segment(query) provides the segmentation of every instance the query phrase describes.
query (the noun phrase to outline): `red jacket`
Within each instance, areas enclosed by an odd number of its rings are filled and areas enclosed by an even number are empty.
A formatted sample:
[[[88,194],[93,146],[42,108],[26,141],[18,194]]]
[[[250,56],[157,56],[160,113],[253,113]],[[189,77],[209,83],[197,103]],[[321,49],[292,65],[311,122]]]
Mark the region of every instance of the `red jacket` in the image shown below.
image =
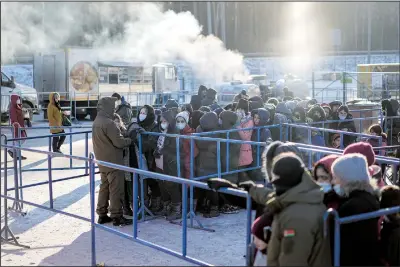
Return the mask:
[[[184,160],[184,177],[188,179],[190,178],[190,150],[191,140],[189,139],[185,139],[183,140]],[[196,132],[195,129],[193,129],[187,125],[186,126],[182,131],[182,134],[185,135],[191,135],[191,134]],[[199,153],[198,149],[195,143],[196,142],[193,142],[194,148],[194,159],[196,158]]]
[[[17,104],[17,100],[21,98],[17,95],[12,95],[11,97],[10,110],[10,117],[11,125],[14,126],[14,137],[17,138],[18,136],[18,131],[19,127],[24,127],[24,117],[22,109],[22,104]],[[26,132],[23,130],[21,133],[21,137],[26,137]],[[14,125],[15,122],[15,127]]]

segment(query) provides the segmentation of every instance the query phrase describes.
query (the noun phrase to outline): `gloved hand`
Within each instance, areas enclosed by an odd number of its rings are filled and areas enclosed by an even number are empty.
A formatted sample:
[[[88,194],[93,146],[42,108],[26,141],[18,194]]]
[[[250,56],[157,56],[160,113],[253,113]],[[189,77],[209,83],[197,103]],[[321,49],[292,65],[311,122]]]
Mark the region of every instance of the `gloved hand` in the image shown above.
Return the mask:
[[[256,186],[256,185],[253,181],[249,180],[244,182],[243,182],[239,184],[239,187],[244,189],[245,191],[249,192],[251,188]]]
[[[227,180],[218,178],[211,178],[207,180],[207,183],[210,189],[217,190],[218,190],[221,188],[232,188],[236,189],[238,188],[236,184],[234,184]]]
[[[141,127],[137,129],[138,133],[142,134],[143,133],[146,131],[144,128]]]

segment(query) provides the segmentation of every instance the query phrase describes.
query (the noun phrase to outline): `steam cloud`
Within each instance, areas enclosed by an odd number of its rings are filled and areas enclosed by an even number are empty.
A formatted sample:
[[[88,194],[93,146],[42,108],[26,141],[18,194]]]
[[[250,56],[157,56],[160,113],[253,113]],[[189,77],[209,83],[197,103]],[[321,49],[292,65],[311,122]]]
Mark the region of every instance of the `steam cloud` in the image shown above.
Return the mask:
[[[241,54],[226,49],[222,41],[213,36],[205,36],[201,34],[202,28],[192,14],[188,12],[176,13],[172,11],[163,12],[162,7],[154,3],[70,3],[58,3],[54,2],[38,3],[7,3],[1,2],[1,61],[5,62],[20,52],[36,52],[64,46],[77,41],[99,49],[99,59],[106,60],[121,60],[137,62],[149,65],[159,62],[170,62],[176,60],[183,60],[190,66],[199,80],[219,82],[224,78],[242,78],[246,76],[246,71]]]

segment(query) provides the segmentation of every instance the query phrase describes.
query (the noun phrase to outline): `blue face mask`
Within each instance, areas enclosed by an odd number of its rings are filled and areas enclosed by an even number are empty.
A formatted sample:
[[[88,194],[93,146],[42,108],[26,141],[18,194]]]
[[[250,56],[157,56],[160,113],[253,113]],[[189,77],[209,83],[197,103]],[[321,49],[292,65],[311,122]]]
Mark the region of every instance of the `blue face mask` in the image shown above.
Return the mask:
[[[344,196],[344,192],[342,188],[339,184],[337,184],[333,186],[333,188],[337,195],[342,196]]]

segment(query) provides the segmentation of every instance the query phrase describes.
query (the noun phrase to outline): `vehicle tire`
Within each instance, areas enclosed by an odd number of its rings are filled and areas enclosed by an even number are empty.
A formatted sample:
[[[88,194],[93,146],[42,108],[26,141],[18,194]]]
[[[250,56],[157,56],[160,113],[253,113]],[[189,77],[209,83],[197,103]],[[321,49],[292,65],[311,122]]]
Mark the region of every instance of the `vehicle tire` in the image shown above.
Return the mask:
[[[26,108],[29,112],[30,121],[34,120],[33,119],[33,108],[29,103],[25,102],[22,103],[22,108]]]
[[[98,110],[95,109],[91,110],[89,114],[90,116],[90,120],[93,121],[94,121],[97,115],[97,111]]]

